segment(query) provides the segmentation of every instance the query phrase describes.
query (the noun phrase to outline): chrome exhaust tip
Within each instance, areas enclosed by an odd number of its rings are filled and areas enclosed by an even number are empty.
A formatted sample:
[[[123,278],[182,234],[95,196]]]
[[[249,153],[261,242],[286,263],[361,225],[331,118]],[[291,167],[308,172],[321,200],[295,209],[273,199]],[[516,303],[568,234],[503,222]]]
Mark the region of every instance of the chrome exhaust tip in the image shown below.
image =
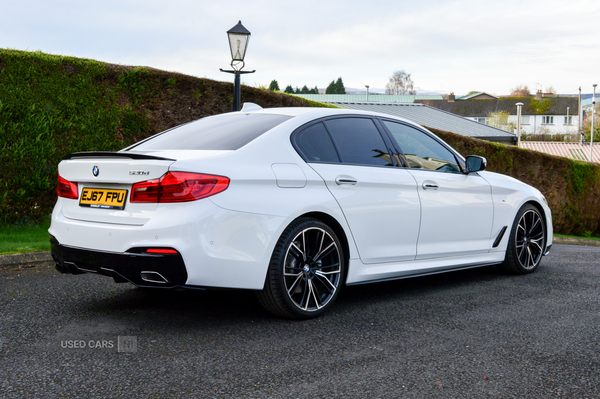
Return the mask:
[[[150,271],[142,271],[141,273],[140,271],[140,276],[143,281],[154,283],[165,284],[170,282],[158,272]]]

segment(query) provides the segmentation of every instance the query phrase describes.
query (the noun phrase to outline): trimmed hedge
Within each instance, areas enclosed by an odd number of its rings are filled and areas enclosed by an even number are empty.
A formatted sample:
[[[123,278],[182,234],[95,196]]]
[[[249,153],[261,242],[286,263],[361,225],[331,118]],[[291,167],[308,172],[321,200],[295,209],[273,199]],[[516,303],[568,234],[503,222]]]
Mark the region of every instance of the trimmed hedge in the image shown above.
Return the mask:
[[[56,186],[57,166],[63,156],[75,151],[117,150],[165,129],[202,117],[231,111],[233,83],[220,82],[142,67],[127,67],[90,60],[21,51],[0,49],[0,224],[38,222],[49,214],[56,200]],[[474,139],[456,134],[430,129],[464,155],[472,154],[486,156],[489,170],[509,175],[537,187],[545,195],[553,212],[555,231],[563,234],[600,235],[600,166]],[[242,86],[243,101],[256,103],[264,107],[319,106],[324,105],[285,94]]]

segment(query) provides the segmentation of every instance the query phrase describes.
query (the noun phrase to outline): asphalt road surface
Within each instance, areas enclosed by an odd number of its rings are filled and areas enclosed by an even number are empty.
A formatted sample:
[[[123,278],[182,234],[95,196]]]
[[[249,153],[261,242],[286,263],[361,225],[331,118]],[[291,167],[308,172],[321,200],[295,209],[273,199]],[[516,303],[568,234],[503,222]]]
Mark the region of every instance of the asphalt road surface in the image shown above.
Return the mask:
[[[243,397],[260,398],[347,397],[366,398],[600,398],[600,247],[556,245],[536,273],[526,276],[507,276],[493,267],[392,282],[345,288],[331,312],[316,320],[294,321],[275,318],[262,311],[250,291],[145,291],[126,284],[116,284],[109,278],[93,275],[60,275],[51,266],[0,268],[0,397]]]

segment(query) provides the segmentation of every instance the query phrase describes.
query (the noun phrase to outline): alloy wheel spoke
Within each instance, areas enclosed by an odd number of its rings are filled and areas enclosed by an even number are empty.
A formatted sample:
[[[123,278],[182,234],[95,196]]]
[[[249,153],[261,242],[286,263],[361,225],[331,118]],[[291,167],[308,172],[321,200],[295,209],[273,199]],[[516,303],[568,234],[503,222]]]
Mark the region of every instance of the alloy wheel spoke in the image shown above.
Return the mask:
[[[315,305],[317,308],[317,310],[321,308],[321,306],[317,296],[316,289],[316,288],[313,283],[312,280],[309,279],[308,281],[310,296],[311,294],[315,304]],[[308,302],[310,301],[307,301],[307,305],[308,307]]]
[[[521,249],[521,250],[517,255],[518,258],[520,263],[521,263],[523,266],[526,261],[527,253],[527,247],[525,244]]]
[[[535,234],[533,234],[529,237],[533,240],[539,240],[543,239],[544,235],[544,234],[543,230],[542,230]]]
[[[316,273],[320,273],[324,275],[332,274],[336,274],[340,273],[339,264],[340,263],[334,263],[329,265],[325,265],[315,266]],[[329,271],[323,271],[326,269],[332,269]]]
[[[303,278],[302,272],[301,274],[300,272],[288,290],[288,294],[290,295],[290,298],[294,292],[298,287],[301,282],[302,282]]]
[[[532,226],[529,230],[529,234],[531,235],[532,233],[536,228],[540,223],[541,225],[541,219],[537,218],[536,217]]]
[[[326,275],[320,272],[316,272],[315,275],[319,280],[320,281],[326,283],[325,286],[329,286],[331,289],[329,290],[330,294],[333,294],[336,290],[337,289],[335,285],[329,280]]]
[[[543,251],[542,246],[541,248],[540,241],[543,239],[540,239],[536,240],[532,240],[530,241],[531,245],[535,245],[539,251],[539,252]]]
[[[303,230],[302,233],[302,252],[304,256],[304,261],[306,261],[308,252],[307,247],[305,234],[306,230]]]
[[[299,302],[294,301],[298,306],[304,310],[307,310],[309,301],[310,301],[310,291],[309,280],[304,278],[303,280],[302,278],[303,286],[302,295]],[[294,300],[293,297],[292,300]]]
[[[324,249],[319,252],[313,259],[316,262],[320,260],[329,254],[335,249],[336,249],[335,244],[336,243],[332,242]]]
[[[306,254],[294,243],[296,242],[292,242],[289,253],[290,253],[301,262],[305,262],[306,260]]]
[[[527,251],[528,253],[528,265],[525,267],[529,267],[529,265],[534,266],[535,264],[534,258],[530,248],[528,247]],[[529,262],[530,261],[532,262]]]

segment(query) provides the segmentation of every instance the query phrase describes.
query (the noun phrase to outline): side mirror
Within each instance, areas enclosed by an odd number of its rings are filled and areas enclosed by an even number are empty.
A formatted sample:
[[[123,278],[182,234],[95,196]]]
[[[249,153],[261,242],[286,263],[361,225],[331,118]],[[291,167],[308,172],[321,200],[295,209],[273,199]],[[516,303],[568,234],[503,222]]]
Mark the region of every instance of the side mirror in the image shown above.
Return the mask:
[[[466,157],[466,173],[471,173],[480,171],[485,170],[486,166],[487,166],[487,162],[486,158],[480,156],[470,155]]]

